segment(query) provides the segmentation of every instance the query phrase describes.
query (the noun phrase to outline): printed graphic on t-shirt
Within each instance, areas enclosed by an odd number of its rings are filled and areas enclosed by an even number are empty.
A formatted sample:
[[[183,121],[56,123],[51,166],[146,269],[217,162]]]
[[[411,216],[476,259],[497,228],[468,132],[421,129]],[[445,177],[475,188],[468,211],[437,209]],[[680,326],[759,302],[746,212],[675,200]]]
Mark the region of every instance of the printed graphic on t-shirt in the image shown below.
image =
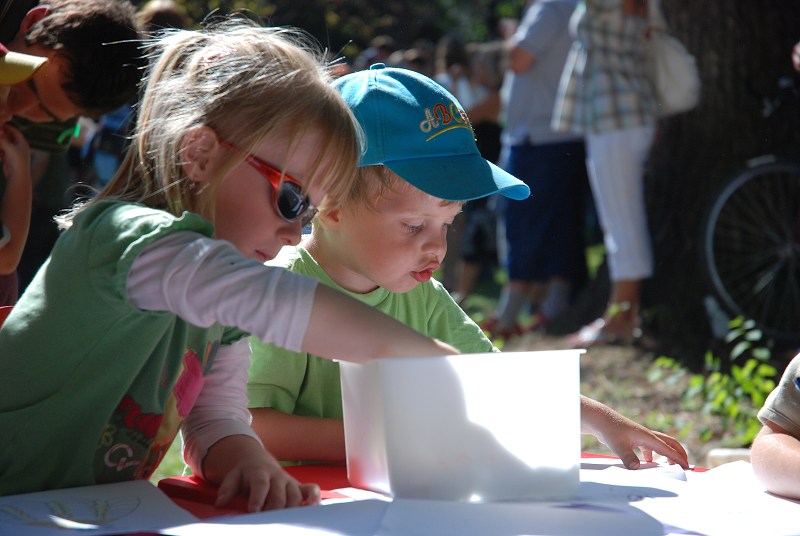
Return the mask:
[[[184,352],[178,376],[160,413],[143,411],[142,404],[129,394],[122,398],[100,439],[95,465],[95,483],[102,483],[149,478],[163,458],[177,435],[181,424],[193,407],[202,389],[215,354],[219,346],[219,342],[209,342],[202,357],[191,347]],[[155,391],[164,392],[164,384],[154,387]],[[154,399],[163,398],[157,393],[152,393]]]

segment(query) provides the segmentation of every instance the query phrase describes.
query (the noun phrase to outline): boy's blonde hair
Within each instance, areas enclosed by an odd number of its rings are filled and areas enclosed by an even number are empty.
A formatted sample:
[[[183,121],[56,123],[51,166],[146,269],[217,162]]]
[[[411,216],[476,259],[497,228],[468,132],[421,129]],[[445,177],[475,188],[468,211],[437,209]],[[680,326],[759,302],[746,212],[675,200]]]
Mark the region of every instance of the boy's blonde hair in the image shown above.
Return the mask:
[[[389,193],[401,188],[416,188],[384,165],[361,166],[357,170],[355,179],[350,188],[342,198],[327,198],[320,208],[321,212],[338,208],[366,208],[370,210],[374,210],[379,200]],[[440,200],[442,205],[464,205],[461,201]]]
[[[345,195],[356,175],[360,130],[350,110],[333,87],[323,52],[307,34],[292,28],[265,28],[247,20],[225,21],[200,31],[178,30],[148,44],[150,62],[144,81],[144,92],[140,102],[131,144],[119,169],[109,184],[90,203],[102,199],[116,199],[140,203],[178,215],[189,210],[212,220],[214,194],[220,182],[244,157],[238,152],[231,152],[214,183],[198,192],[184,175],[180,151],[184,134],[197,127],[207,126],[247,154],[267,140],[283,138],[291,154],[305,134],[318,130],[322,137],[319,152],[314,158],[304,184],[305,190],[318,187],[335,198]],[[68,227],[81,207],[77,206],[61,219],[62,227]]]

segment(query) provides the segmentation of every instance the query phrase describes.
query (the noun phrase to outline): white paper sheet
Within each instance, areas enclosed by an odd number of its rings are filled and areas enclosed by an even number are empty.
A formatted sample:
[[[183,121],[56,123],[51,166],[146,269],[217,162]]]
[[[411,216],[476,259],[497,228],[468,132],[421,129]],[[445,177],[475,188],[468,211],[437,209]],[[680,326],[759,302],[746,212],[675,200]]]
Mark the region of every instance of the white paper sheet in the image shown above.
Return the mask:
[[[749,462],[738,461],[722,465],[706,472],[689,474],[689,481],[685,491],[676,498],[667,500],[646,499],[634,506],[658,518],[665,524],[667,534],[702,534],[706,536],[800,536],[800,503],[769,494],[757,480]]]
[[[172,536],[218,536],[223,533],[227,536],[254,536],[258,535],[301,536],[311,535],[320,536],[343,536],[376,535],[389,503],[381,500],[361,500],[356,502],[294,508],[283,510],[242,515],[219,518],[212,521],[165,529],[160,533]]]
[[[648,468],[636,471],[626,471],[612,461],[584,460],[581,476],[581,493],[594,500],[626,500],[634,507],[664,523],[664,534],[671,535],[738,536],[800,536],[800,502],[784,499],[767,493],[756,479],[750,464],[742,461],[726,464],[705,472],[687,472],[676,466],[648,464]]]
[[[64,489],[42,492],[0,497],[0,535],[27,536],[64,536],[69,533],[93,536],[139,531],[156,530],[162,527],[190,523],[198,519],[178,506],[148,481],[139,480],[120,483]],[[77,527],[69,531],[62,527]],[[98,528],[80,528],[81,526]]]

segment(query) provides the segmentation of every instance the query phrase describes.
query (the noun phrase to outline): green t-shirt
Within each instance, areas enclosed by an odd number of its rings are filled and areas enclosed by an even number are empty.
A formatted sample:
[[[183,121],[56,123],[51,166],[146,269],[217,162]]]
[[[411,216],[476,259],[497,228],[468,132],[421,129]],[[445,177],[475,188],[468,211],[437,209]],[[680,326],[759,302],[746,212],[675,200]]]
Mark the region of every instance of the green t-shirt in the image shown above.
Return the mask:
[[[180,425],[195,403],[220,344],[227,344],[244,335],[240,331],[215,324],[208,329],[191,325],[172,313],[137,309],[127,298],[126,283],[130,267],[143,248],[158,239],[178,231],[194,231],[210,237],[214,231],[210,223],[189,212],[179,216],[134,204],[104,201],[87,208],[75,219],[73,227],[61,235],[49,257],[0,330],[0,495],[145,478],[149,478],[177,434]]]
[[[342,418],[341,389],[337,362],[309,354],[292,352],[259,341],[251,336],[252,352],[248,383],[249,407],[268,407],[290,414],[330,418]],[[436,279],[422,283],[405,293],[396,293],[380,288],[364,295],[347,291],[332,281],[304,248],[283,248],[280,256],[271,263],[314,278],[363,302],[403,322],[422,333],[449,343],[464,353],[476,353],[497,351],[482,331],[453,300],[445,288]]]

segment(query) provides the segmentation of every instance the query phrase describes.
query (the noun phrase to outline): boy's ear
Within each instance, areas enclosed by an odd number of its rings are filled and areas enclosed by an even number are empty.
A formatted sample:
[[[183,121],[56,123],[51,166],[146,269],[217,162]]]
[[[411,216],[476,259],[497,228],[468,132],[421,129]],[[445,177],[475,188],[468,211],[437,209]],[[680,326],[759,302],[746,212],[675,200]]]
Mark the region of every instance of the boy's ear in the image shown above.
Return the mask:
[[[182,140],[180,150],[181,164],[184,174],[192,181],[204,183],[209,180],[213,161],[221,147],[215,131],[206,125],[189,130]]]
[[[318,219],[322,220],[322,223],[328,228],[334,229],[338,227],[341,221],[342,215],[342,210],[334,207],[335,208],[327,208],[320,211],[317,216]]]
[[[51,10],[47,5],[40,5],[29,10],[25,15],[20,23],[15,35],[9,41],[4,43],[9,49],[24,53],[28,52],[32,45],[38,44],[36,43],[28,44],[25,39],[27,35],[35,24],[50,14]]]
[[[24,17],[20,25],[16,36],[22,36],[26,35],[32,26],[45,17],[52,11],[48,5],[40,5],[29,10]]]

